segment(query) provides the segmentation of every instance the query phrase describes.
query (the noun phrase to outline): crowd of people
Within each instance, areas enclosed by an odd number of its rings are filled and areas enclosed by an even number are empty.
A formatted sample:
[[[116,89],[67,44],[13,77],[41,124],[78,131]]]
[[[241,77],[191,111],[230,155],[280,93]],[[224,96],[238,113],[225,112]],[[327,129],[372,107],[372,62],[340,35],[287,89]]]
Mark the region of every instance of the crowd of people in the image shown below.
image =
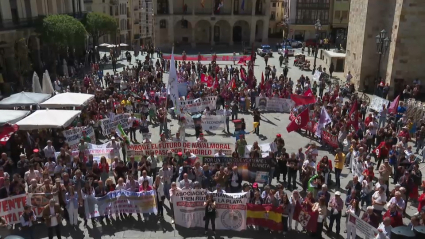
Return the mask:
[[[216,110],[223,109],[229,134],[229,122],[239,117],[238,112],[252,112],[254,122],[258,123],[253,133],[259,134],[261,115],[256,108],[255,97],[267,97],[290,98],[292,94],[302,94],[310,89],[317,98],[317,103],[296,108],[292,113],[297,114],[306,108],[310,110],[310,120],[317,122],[324,106],[333,120],[325,129],[338,137],[338,147],[329,146],[329,155],[320,158],[317,143],[312,143],[294,152],[288,152],[285,148],[285,135],[277,134],[273,142],[277,148],[266,157],[271,166],[269,182],[261,187],[258,183],[244,183],[235,165],[217,165],[213,168],[198,162],[193,164],[196,155],[190,152],[168,152],[167,157],[151,154],[142,156],[140,162],[127,154],[129,144],[152,142],[149,137],[137,139],[136,131],[146,135],[153,126],[159,126],[160,142],[173,141],[186,141],[186,124],[184,118],[170,110],[175,104],[168,95],[167,87],[163,80],[164,73],[170,70],[170,60],[154,59],[148,55],[144,60],[138,60],[120,71],[114,67],[114,72],[103,74],[102,66],[96,63],[92,65],[92,73],[87,75],[80,81],[71,81],[66,77],[58,77],[53,84],[57,92],[67,91],[94,94],[94,100],[84,107],[81,114],[69,127],[93,126],[98,142],[107,140],[113,149],[111,164],[104,157],[98,162],[85,152],[91,137],[83,136],[77,147],[79,156],[73,156],[69,146],[60,130],[50,129],[18,132],[1,148],[0,169],[0,199],[27,193],[44,193],[53,195],[43,211],[41,219],[36,217],[30,206],[26,206],[18,226],[30,238],[34,238],[33,226],[41,220],[47,225],[49,238],[61,237],[61,226],[64,219],[71,228],[77,226],[80,218],[88,225],[84,212],[83,195],[105,196],[108,192],[121,189],[136,192],[155,190],[159,216],[145,214],[136,216],[142,221],[153,219],[163,222],[163,206],[169,205],[173,214],[172,196],[180,190],[205,188],[213,192],[247,192],[251,204],[271,204],[275,207],[283,207],[282,217],[283,231],[274,233],[286,233],[291,230],[304,230],[293,216],[295,206],[299,203],[306,212],[318,212],[317,230],[310,233],[317,238],[322,238],[323,227],[329,235],[335,223],[335,235],[344,235],[349,239],[356,236],[356,228],[347,224],[346,234],[341,234],[341,218],[351,213],[378,229],[380,238],[390,239],[391,228],[402,225],[408,203],[418,208],[418,214],[411,215],[411,228],[425,223],[425,194],[419,195],[419,188],[423,193],[425,188],[417,155],[424,145],[425,135],[425,122],[418,122],[418,130],[414,135],[409,131],[415,122],[407,116],[405,105],[401,103],[393,116],[384,105],[379,112],[367,112],[366,102],[359,102],[359,125],[350,125],[349,112],[356,99],[343,99],[338,86],[327,90],[325,82],[317,82],[304,75],[295,80],[287,76],[289,70],[285,66],[281,73],[273,66],[266,66],[264,79],[248,79],[252,64],[219,66],[215,61],[210,63],[175,61],[179,82],[187,82],[187,93],[180,100],[217,96],[216,109],[204,109],[203,114],[213,114]],[[98,122],[112,114],[129,113],[127,135],[113,129],[109,135],[103,135]],[[208,196],[205,202],[205,232],[211,222],[213,230],[215,225],[215,202],[213,196]],[[235,151],[227,157],[244,157],[247,143],[243,133],[237,133]],[[126,220],[130,215],[120,213],[116,215],[91,219],[93,224],[109,222],[112,218]],[[201,80],[201,74],[210,74],[218,82],[212,87],[207,87]],[[178,132],[171,132],[168,128],[169,114],[180,122]],[[256,141],[248,154],[253,159],[262,157],[262,152]],[[345,187],[341,185],[341,174],[345,166],[352,172],[346,177],[353,177]],[[196,125],[196,141],[205,142],[201,125]],[[303,135],[326,145],[312,132],[307,132]],[[416,153],[409,143],[412,139],[415,143]],[[213,156],[220,157],[225,156],[221,151]],[[242,131],[245,132],[246,126],[242,118]],[[255,225],[250,225],[255,231],[260,228]],[[10,227],[3,219],[3,227]],[[394,189],[390,191],[390,183],[394,184]],[[345,201],[341,197],[343,193],[347,195]]]

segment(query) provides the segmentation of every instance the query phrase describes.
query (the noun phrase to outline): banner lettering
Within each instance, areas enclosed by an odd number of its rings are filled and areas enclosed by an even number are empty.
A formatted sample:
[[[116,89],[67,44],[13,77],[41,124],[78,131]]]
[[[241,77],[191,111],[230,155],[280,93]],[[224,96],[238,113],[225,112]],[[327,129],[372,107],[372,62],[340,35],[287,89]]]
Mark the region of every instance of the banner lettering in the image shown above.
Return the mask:
[[[208,107],[213,110],[216,106],[217,97],[215,96],[210,96],[212,97],[199,98],[191,100],[185,100],[179,101],[178,106],[180,108],[180,112],[185,113],[193,113],[200,112],[204,111],[206,107]]]
[[[331,134],[329,131],[325,130],[323,130],[322,133],[322,140],[329,145],[334,148],[338,148],[338,136],[336,135]]]
[[[67,142],[69,146],[72,150],[76,150],[78,148],[78,144],[83,136],[83,132],[85,132],[87,137],[90,137],[91,141],[90,142],[94,144],[96,143],[96,140],[94,131],[93,127],[89,126],[87,127],[78,127],[63,131],[63,135],[66,139],[65,138],[65,142]]]
[[[375,238],[378,234],[378,230],[367,222],[358,217],[354,214],[350,212],[348,221],[347,226],[347,233],[350,227],[351,230],[356,229],[357,236],[360,232],[364,237],[362,238],[368,239]]]
[[[226,121],[226,117],[223,115],[203,115],[201,118],[202,126],[203,130],[207,131],[216,130],[221,130],[225,129]],[[186,122],[186,126],[189,128],[195,128],[195,123],[192,117],[188,114],[185,115]]]
[[[120,213],[152,213],[157,214],[157,211],[155,197],[155,191],[151,190],[146,192],[132,192],[124,190],[115,190],[117,191],[109,192],[105,197],[96,197],[89,195],[84,199],[84,203],[85,213],[86,219],[95,218],[101,216],[106,216],[115,214]]]
[[[113,119],[108,118],[99,121],[102,130],[102,134],[105,135],[109,135],[111,131],[112,130],[116,130],[118,125],[120,124],[124,130],[130,127],[128,120],[130,116],[130,114],[126,113],[124,114],[122,114],[114,115]]]
[[[9,224],[15,224],[20,222],[20,216],[23,212],[24,211],[24,207],[26,204],[26,196],[27,195],[24,194],[20,195],[9,197],[5,199],[1,199],[0,202],[1,207],[0,210],[0,217],[4,218],[5,222]]]
[[[291,109],[295,107],[295,102],[290,99],[278,98],[272,97],[274,98],[260,97],[256,97],[256,104],[257,108],[261,111],[272,111],[288,113],[292,110]]]
[[[246,209],[247,197],[246,193],[212,193],[216,204],[216,230],[229,230],[240,231],[246,229],[246,219],[247,213]],[[206,200],[206,194],[211,192],[209,192],[203,189],[194,189],[190,190],[182,190],[175,193],[172,198],[172,201],[174,205],[174,213],[175,223],[180,226],[187,228],[204,227],[205,206],[203,205]]]

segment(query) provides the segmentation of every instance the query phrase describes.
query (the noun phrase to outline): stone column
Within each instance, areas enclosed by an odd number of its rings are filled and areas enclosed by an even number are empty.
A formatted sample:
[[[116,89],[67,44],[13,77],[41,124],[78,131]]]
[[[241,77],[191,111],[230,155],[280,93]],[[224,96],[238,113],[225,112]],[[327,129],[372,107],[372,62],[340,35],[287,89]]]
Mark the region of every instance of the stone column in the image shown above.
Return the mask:
[[[230,35],[229,33],[230,36],[229,45],[232,46],[234,45],[233,38],[233,28],[231,24],[230,29]],[[233,10],[232,13],[233,15]]]
[[[251,0],[252,6],[252,10],[251,8],[252,12],[252,16],[256,15],[255,14],[256,4],[256,0]]]
[[[197,3],[200,4],[197,0],[191,0],[193,1],[192,6],[192,15],[195,15],[195,8]]]
[[[212,25],[211,28],[210,32],[211,36],[211,45],[214,46],[215,45],[214,36],[214,25]]]
[[[234,0],[230,0],[231,4],[231,14],[233,17],[234,13]]]
[[[167,23],[168,33],[169,42],[172,46],[174,43],[174,25],[173,16],[171,16],[171,17],[167,19]]]
[[[1,18],[4,20],[8,19],[6,20],[12,19],[11,13],[11,9],[9,0],[0,0],[1,9],[0,7],[1,13]]]
[[[266,44],[268,40],[268,32],[269,24],[268,26],[269,21],[267,21],[263,20],[262,39],[262,44]]]
[[[173,4],[174,0],[168,0],[169,8],[169,14],[172,15],[173,15],[174,11],[173,12],[174,8],[173,10],[174,2]]]
[[[196,47],[195,32],[195,28],[192,24],[192,33],[191,31],[192,36],[192,40],[191,44],[192,48],[195,48]]]
[[[255,34],[256,22],[254,18],[251,20],[250,29],[250,44],[253,45],[251,44],[255,43]]]

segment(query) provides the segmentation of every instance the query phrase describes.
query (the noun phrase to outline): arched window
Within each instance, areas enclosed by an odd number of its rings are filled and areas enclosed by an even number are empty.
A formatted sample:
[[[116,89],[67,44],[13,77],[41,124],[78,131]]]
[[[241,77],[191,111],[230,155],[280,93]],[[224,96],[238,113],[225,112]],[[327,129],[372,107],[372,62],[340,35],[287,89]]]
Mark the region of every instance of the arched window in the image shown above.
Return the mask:
[[[167,28],[166,24],[166,20],[160,20],[159,24],[161,29],[166,29]]]
[[[157,14],[168,14],[169,11],[168,0],[158,0],[157,3]]]

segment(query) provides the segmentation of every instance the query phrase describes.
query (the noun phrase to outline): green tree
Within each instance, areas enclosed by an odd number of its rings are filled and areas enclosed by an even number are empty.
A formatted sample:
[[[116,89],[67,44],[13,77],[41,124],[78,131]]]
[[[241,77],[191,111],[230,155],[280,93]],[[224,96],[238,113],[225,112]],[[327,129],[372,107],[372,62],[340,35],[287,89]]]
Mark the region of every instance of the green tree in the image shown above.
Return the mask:
[[[14,51],[15,49],[15,57],[16,69],[19,76],[19,82],[23,88],[24,85],[23,82],[24,82],[24,78],[27,74],[32,69],[31,62],[29,58],[29,51],[27,43],[25,38],[21,38],[15,42]]]
[[[118,24],[115,18],[106,14],[97,12],[92,12],[88,14],[87,13],[86,17],[83,22],[89,35],[92,37],[93,41],[93,47],[98,45],[98,41],[100,37],[105,36],[103,35],[111,34],[112,37],[114,37],[116,33],[118,28]]]
[[[51,72],[54,74],[56,70],[57,59],[61,59],[67,58],[70,54],[74,54],[74,50],[76,52],[81,49],[84,49],[87,34],[86,30],[81,22],[73,17],[68,15],[49,15],[42,20],[42,23],[37,30],[44,45],[48,47],[47,56],[44,60],[48,61],[51,68]]]

